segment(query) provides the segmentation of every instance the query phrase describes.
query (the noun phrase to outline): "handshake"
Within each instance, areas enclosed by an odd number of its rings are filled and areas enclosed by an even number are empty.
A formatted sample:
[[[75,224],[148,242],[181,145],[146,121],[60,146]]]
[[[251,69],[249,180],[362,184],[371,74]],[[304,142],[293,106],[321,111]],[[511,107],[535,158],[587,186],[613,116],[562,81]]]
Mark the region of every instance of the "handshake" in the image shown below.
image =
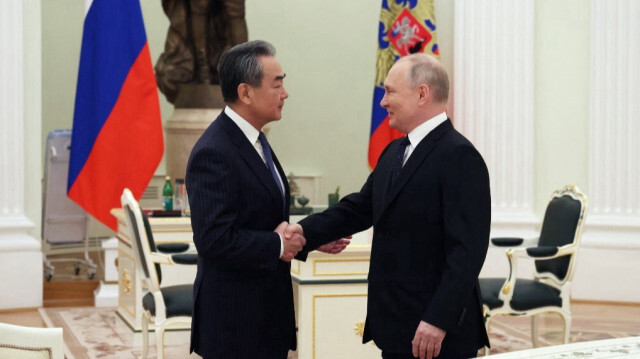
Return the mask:
[[[283,242],[283,253],[280,258],[282,261],[289,262],[301,251],[306,244],[306,240],[304,236],[303,228],[298,224],[290,224],[284,221],[273,231],[281,235]],[[336,254],[342,252],[347,247],[350,242],[351,236],[328,243],[317,248],[319,251],[332,254]]]

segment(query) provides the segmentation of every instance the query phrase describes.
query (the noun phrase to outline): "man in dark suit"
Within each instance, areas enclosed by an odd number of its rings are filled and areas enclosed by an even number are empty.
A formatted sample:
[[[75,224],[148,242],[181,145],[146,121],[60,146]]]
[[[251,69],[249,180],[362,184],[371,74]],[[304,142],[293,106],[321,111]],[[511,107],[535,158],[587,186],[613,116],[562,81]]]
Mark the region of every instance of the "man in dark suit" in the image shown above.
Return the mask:
[[[304,238],[299,236],[284,240],[282,236],[289,214],[289,189],[284,172],[260,129],[268,123],[280,119],[283,106],[288,94],[283,85],[285,74],[276,58],[273,46],[263,41],[252,41],[234,47],[221,56],[219,67],[221,88],[227,107],[203,134],[192,150],[187,168],[186,183],[189,195],[194,242],[198,252],[198,267],[194,287],[194,306],[190,350],[207,359],[286,358],[289,349],[296,349],[296,340],[292,285],[290,275],[290,261],[304,245]]]
[[[391,143],[382,153],[376,167],[360,191],[347,196],[336,205],[319,214],[312,215],[286,229],[285,238],[293,233],[304,234],[310,249],[322,242],[374,227],[369,275],[367,313],[363,342],[373,340],[382,351],[382,358],[462,358],[475,357],[478,349],[489,344],[483,321],[478,284],[478,276],[485,258],[489,239],[491,206],[488,170],[482,157],[470,142],[454,129],[445,112],[450,84],[446,72],[439,62],[426,54],[414,54],[401,59],[391,68],[385,81],[385,94],[380,103],[390,115],[390,126],[408,135]]]

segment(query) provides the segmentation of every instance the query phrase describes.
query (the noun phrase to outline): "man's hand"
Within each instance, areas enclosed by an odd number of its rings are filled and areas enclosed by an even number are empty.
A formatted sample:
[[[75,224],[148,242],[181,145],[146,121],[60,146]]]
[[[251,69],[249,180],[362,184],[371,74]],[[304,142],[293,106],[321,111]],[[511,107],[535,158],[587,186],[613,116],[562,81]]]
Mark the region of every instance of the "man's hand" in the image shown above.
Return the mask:
[[[341,252],[350,244],[350,240],[353,236],[350,236],[328,243],[317,248],[318,251],[331,254],[337,254]]]
[[[290,262],[304,246],[306,243],[306,239],[303,237],[301,228],[298,224],[296,226],[300,227],[300,232],[295,231],[293,230],[289,230],[290,227],[295,225],[292,225],[284,221],[273,231],[279,233],[283,241],[283,255],[279,258],[283,261]]]
[[[304,236],[304,232],[302,227],[298,224],[294,224],[288,224],[285,229],[284,232],[284,239],[288,239],[292,238],[295,234],[299,234],[300,236]],[[280,228],[280,227],[281,226],[277,227]]]
[[[422,359],[431,359],[438,356],[440,353],[442,342],[446,334],[446,331],[422,321],[421,321],[416,331],[412,344],[412,350],[413,356]]]
[[[285,221],[282,221],[274,230],[274,232],[278,233],[282,238],[282,239],[286,238],[284,236],[284,233],[289,223]]]
[[[306,243],[306,239],[302,236],[296,233],[288,239],[286,237],[283,241],[284,249],[283,254],[281,260],[289,262],[293,259],[298,252],[302,250],[302,249]]]

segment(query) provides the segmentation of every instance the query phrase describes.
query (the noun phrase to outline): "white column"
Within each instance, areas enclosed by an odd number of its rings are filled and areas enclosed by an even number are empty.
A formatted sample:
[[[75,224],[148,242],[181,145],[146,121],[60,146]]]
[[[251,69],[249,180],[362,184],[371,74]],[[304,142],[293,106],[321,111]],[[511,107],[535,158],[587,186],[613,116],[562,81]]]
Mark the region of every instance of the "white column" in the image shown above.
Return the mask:
[[[636,0],[592,0],[591,5],[591,60],[589,170],[589,209],[586,223],[588,228],[586,242],[626,248],[630,245],[640,249],[640,69],[638,65],[640,61],[640,3]]]
[[[528,237],[534,235],[538,221],[534,215],[533,202],[534,129],[533,90],[534,0],[515,1],[511,0],[455,0],[454,109],[453,118],[454,124],[481,152],[489,168],[492,196],[492,236],[513,235]]]
[[[0,6],[0,48],[2,52],[0,59],[0,121],[0,294],[0,309],[27,307],[38,307],[42,305],[42,257],[40,241],[29,235],[28,231],[35,226],[25,214],[25,135],[24,86],[23,9],[23,1],[1,1]],[[32,133],[28,135],[40,137],[40,133]],[[30,195],[39,196],[35,193]]]
[[[640,290],[636,284],[640,282],[638,259],[640,255],[640,156],[640,84],[640,71],[637,66],[640,61],[640,3],[636,0],[591,0],[590,106],[589,111],[589,170],[588,207],[571,297],[579,299],[632,302],[640,302]]]

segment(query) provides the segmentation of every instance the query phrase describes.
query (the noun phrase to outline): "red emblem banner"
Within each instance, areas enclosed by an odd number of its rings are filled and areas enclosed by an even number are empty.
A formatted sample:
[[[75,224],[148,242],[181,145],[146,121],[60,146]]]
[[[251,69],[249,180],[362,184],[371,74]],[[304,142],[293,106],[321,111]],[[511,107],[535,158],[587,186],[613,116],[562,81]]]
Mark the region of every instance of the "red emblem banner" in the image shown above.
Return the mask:
[[[430,42],[432,37],[429,31],[419,22],[415,18],[408,9],[404,9],[394,21],[388,34],[388,38],[401,56],[404,56],[413,53],[424,52],[424,47]]]

